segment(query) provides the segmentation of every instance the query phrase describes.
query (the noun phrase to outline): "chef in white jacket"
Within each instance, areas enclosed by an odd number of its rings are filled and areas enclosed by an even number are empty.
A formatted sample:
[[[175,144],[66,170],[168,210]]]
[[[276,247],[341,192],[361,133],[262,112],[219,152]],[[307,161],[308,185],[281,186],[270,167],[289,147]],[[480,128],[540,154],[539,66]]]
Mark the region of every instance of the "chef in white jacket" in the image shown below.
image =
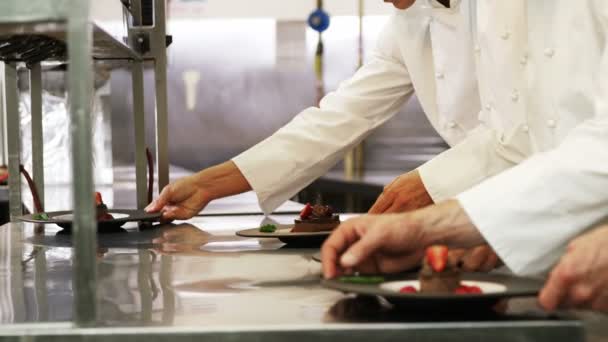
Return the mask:
[[[451,0],[419,0],[406,11],[397,11],[389,20],[380,36],[375,50],[371,57],[357,73],[321,101],[319,108],[308,108],[296,116],[293,120],[270,137],[230,161],[207,169],[169,185],[147,210],[154,211],[162,210],[165,219],[187,219],[198,213],[210,200],[254,189],[264,212],[269,213],[327,171],[376,128],[391,118],[415,92],[429,120],[443,138],[452,146],[466,140],[449,154],[441,157],[441,161],[427,164],[407,177],[417,197],[409,200],[418,204],[412,209],[448,198],[515,163],[493,152],[498,137],[491,127],[481,126],[478,117],[480,110],[479,92],[475,72],[475,53],[467,7],[469,1]],[[395,7],[408,8],[415,0],[394,0]]]
[[[480,83],[482,110],[480,117],[483,123],[494,128],[499,138],[494,148],[513,161],[527,160],[442,203],[406,214],[367,216],[352,220],[338,228],[323,247],[325,277],[332,277],[345,269],[364,268],[369,270],[396,271],[406,266],[412,256],[426,246],[439,243],[457,247],[469,247],[488,242],[511,269],[520,274],[546,272],[559,259],[569,241],[606,217],[608,202],[608,124],[608,3],[602,0],[502,1],[479,0],[471,9],[475,20],[474,40],[480,51],[477,61]]]
[[[230,161],[204,170],[192,176],[180,180],[165,188],[158,199],[147,208],[151,211],[162,210],[164,219],[187,219],[198,213],[210,200],[254,189],[264,212],[269,213],[327,171],[341,159],[347,151],[355,146],[376,128],[391,118],[415,92],[429,120],[443,138],[452,146],[466,140],[439,161],[427,164],[398,178],[388,192],[392,194],[395,187],[400,187],[399,198],[383,195],[384,203],[393,203],[383,208],[375,206],[375,212],[394,212],[416,209],[445,199],[514,164],[516,160],[507,159],[493,151],[498,140],[493,128],[481,125],[478,116],[480,109],[479,94],[475,72],[475,53],[479,52],[472,43],[471,26],[467,1],[453,0],[419,0],[406,11],[399,11],[390,18],[380,37],[373,55],[353,77],[323,99],[319,108],[306,109],[272,136]],[[496,264],[497,256],[486,248],[477,248],[464,255],[463,260],[469,269],[489,269]],[[405,9],[411,6],[414,0],[391,0],[396,8]]]

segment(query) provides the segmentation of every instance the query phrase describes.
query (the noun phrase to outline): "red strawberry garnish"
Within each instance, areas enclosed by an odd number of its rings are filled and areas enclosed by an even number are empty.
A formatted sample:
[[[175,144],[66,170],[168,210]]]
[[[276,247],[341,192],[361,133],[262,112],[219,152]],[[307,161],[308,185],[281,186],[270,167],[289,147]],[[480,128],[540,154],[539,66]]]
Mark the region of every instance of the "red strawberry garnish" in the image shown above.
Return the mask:
[[[456,294],[482,294],[483,292],[480,287],[476,286],[470,286],[462,285],[453,292]]]
[[[103,214],[100,218],[99,216],[98,221],[109,221],[114,219],[114,218],[111,214],[107,213]]]
[[[4,174],[0,174],[0,183],[4,183],[3,182],[7,181],[7,180],[9,176],[9,174],[7,173],[2,173]]]
[[[300,213],[300,218],[303,220],[307,219],[312,213],[313,212],[313,208],[310,203],[307,203]]]
[[[463,286],[458,287],[454,292],[456,294],[468,294],[469,292],[469,290],[467,286],[461,285]]]
[[[402,293],[417,293],[417,291],[415,287],[411,286],[406,286],[402,288],[401,288],[399,292]]]
[[[432,268],[436,272],[442,272],[446,267],[448,259],[448,249],[446,246],[437,245],[428,247],[426,251],[426,255],[427,261]]]
[[[479,294],[483,293],[483,292],[479,286],[468,286],[468,292],[472,294]]]
[[[98,206],[102,204],[103,204],[102,195],[98,192],[96,192],[95,195],[95,202],[96,206]]]

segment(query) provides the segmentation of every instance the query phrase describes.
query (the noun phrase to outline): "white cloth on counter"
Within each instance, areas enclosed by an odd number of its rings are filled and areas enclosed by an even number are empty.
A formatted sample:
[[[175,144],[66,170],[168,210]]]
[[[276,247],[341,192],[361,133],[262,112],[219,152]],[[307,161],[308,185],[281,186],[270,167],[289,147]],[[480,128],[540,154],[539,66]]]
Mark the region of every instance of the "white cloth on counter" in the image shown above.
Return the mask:
[[[455,145],[466,137],[468,132],[478,127],[479,98],[474,68],[473,46],[470,40],[470,20],[460,12],[467,6],[460,6],[458,1],[453,1],[452,8],[444,8],[433,0],[419,1],[408,11],[398,11],[391,17],[381,34],[373,55],[351,79],[343,82],[336,91],[328,94],[322,101],[319,108],[306,109],[269,138],[233,159],[256,193],[263,211],[268,213],[316,179],[324,174],[372,131],[392,117],[415,92],[431,124],[450,145]],[[455,195],[486,176],[486,170],[479,170],[480,175],[471,175],[459,157],[470,158],[466,150],[454,155],[443,163],[434,163],[424,168],[423,179],[426,185],[444,198]],[[454,182],[445,185],[444,178],[446,169],[451,171]],[[488,153],[474,158],[481,159],[496,159]],[[493,164],[494,160],[486,160],[477,164]]]
[[[500,1],[478,0],[478,43],[480,47],[479,68],[482,104],[488,104],[492,108],[482,120],[495,127],[504,127],[502,142],[509,144],[514,140],[522,143],[520,152],[526,154],[528,150],[534,155],[519,165],[461,194],[457,198],[477,227],[507,265],[516,273],[529,274],[547,271],[563,253],[568,241],[608,215],[608,2],[602,0]],[[517,124],[511,119],[517,115]],[[480,76],[493,76],[488,80]]]

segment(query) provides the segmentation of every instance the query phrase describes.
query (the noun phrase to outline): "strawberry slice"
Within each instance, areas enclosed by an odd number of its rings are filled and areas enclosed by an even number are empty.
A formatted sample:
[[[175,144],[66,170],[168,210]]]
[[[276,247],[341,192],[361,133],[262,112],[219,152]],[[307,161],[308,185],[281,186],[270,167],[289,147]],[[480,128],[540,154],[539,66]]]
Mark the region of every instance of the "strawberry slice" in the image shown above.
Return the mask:
[[[469,292],[469,290],[467,286],[462,285],[455,290],[454,291],[455,294],[468,294]]]
[[[313,211],[313,209],[310,203],[307,203],[300,213],[300,218],[303,220],[307,219],[312,213]]]
[[[411,286],[406,286],[402,288],[401,288],[399,292],[402,293],[417,293],[417,291],[415,287]]]
[[[96,192],[95,195],[95,202],[96,206],[98,206],[102,204],[103,204],[102,195],[98,192]]]
[[[3,173],[5,174],[0,174],[0,183],[2,183],[8,180],[9,174],[7,173]]]
[[[483,292],[479,286],[468,286],[468,293],[473,294],[482,294]]]
[[[448,247],[440,245],[436,245],[434,246],[428,247],[426,251],[426,255],[427,261],[432,268],[436,272],[442,272],[446,267],[448,259]]]

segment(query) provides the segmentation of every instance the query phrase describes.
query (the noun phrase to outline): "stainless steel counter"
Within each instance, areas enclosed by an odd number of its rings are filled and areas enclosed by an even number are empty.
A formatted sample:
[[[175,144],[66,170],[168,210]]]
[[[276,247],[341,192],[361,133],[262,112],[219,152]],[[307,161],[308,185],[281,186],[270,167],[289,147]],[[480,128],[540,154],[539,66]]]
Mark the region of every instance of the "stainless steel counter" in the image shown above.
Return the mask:
[[[24,341],[23,336],[29,336],[28,341],[100,341],[108,338],[150,342],[155,340],[188,341],[196,340],[223,341],[249,340],[258,341],[340,341],[486,341],[584,341],[584,322],[573,319],[548,317],[536,308],[534,299],[514,302],[506,314],[496,315],[469,313],[456,317],[392,311],[373,298],[354,298],[319,286],[320,265],[310,258],[316,249],[291,249],[276,240],[245,239],[233,235],[236,230],[257,226],[265,219],[261,216],[239,216],[235,217],[199,217],[186,223],[161,226],[141,231],[130,225],[124,232],[98,235],[97,266],[99,320],[94,328],[73,328],[72,258],[71,239],[54,226],[36,227],[30,224],[12,223],[0,227],[0,341]],[[269,219],[281,223],[289,223],[294,216],[274,216]]]

